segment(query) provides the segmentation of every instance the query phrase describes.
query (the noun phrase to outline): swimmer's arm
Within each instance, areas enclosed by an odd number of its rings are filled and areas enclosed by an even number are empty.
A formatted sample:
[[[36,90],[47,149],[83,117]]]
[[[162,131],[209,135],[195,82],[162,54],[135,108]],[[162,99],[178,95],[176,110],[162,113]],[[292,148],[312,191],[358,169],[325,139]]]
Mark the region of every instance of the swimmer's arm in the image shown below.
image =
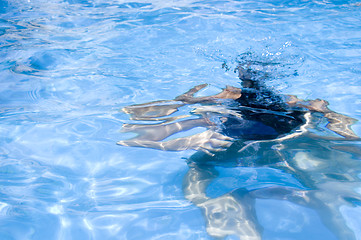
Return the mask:
[[[229,86],[228,86],[221,92],[215,95],[202,97],[193,97],[196,93],[207,86],[207,84],[202,84],[192,88],[185,93],[177,97],[173,100],[167,100],[157,101],[146,103],[133,105],[126,107],[122,109],[125,113],[129,114],[132,120],[141,120],[145,121],[150,120],[150,121],[159,120],[158,118],[168,116],[172,114],[185,104],[201,103],[206,102],[212,102],[218,99],[238,99],[241,95],[241,89]]]
[[[205,97],[195,98],[194,95],[199,91],[207,86],[207,84],[202,84],[192,88],[185,93],[177,97],[173,100],[166,100],[156,101],[128,106],[123,108],[122,111],[130,115],[131,120],[154,121],[159,121],[163,119],[158,119],[162,117],[168,116],[178,111],[179,108],[183,106],[187,103],[194,103],[207,101],[206,100],[211,97]]]
[[[237,99],[241,97],[241,89],[236,87],[228,86],[219,93],[215,95],[208,96],[202,97],[194,97],[194,93],[195,94],[199,91],[207,86],[207,84],[203,84],[196,86],[191,89],[185,93],[176,97],[174,100],[179,101],[181,101],[187,103],[195,103],[210,102],[215,101],[218,99]]]
[[[344,137],[344,138],[352,140],[361,138],[351,129],[351,127],[357,120],[353,118],[335,112],[328,108],[329,103],[327,101],[318,99],[314,100],[307,101],[300,99],[293,95],[288,95],[287,104],[291,106],[300,107],[310,110],[310,111],[323,113],[326,118],[328,119],[328,123],[326,127],[330,130]]]
[[[299,107],[309,109],[307,110],[323,113],[333,111],[328,108],[329,103],[327,101],[318,99],[306,101],[298,98],[297,96],[293,95],[286,95],[286,102],[289,106],[294,107]]]
[[[185,104],[173,101],[162,100],[160,101],[156,101],[147,103],[131,105],[123,108],[122,111],[130,115],[130,119],[135,120],[150,121],[154,121],[163,120],[161,119],[157,119],[163,117],[168,116],[178,111],[178,109],[184,105]]]
[[[201,84],[199,85],[198,85],[192,88],[186,92],[176,97],[175,100],[179,101],[183,101],[188,99],[192,99],[194,98],[194,94],[195,94],[201,90],[201,89],[205,88],[208,84]]]
[[[223,151],[231,145],[233,139],[211,130],[206,131],[201,133],[186,137],[178,138],[166,141],[157,141],[141,139],[133,139],[121,141],[117,142],[117,144],[125,146],[136,147],[141,147],[150,148],[169,151],[180,151],[193,149],[194,150],[199,150],[203,151],[208,154],[213,155],[211,152]]]
[[[206,119],[202,118],[196,119],[189,119],[175,122],[168,124],[123,124],[121,132],[128,132],[133,133],[138,135],[126,141],[133,141],[137,142],[146,140],[149,141],[161,141],[167,138],[172,135],[180,132],[184,132],[197,127],[201,127],[208,128],[215,124],[211,122]]]

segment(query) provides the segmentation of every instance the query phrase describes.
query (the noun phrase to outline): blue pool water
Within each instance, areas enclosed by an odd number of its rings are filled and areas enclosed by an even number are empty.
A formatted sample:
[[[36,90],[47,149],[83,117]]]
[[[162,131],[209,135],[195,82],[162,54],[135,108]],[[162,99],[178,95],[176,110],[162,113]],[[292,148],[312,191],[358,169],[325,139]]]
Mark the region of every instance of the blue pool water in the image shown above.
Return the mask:
[[[241,59],[272,63],[267,84],[277,92],[296,95],[304,99],[324,99],[329,101],[331,110],[361,120],[361,5],[356,1],[270,1],[204,1],[182,0],[177,1],[63,0],[0,0],[0,239],[212,239],[222,227],[209,227],[222,213],[226,219],[231,217],[233,204],[211,216],[207,210],[223,207],[224,202],[240,199],[252,204],[261,239],[361,239],[361,158],[360,141],[331,141],[303,138],[291,139],[281,149],[269,143],[259,144],[242,157],[249,160],[275,158],[281,154],[291,166],[298,166],[298,172],[292,173],[281,167],[270,167],[265,164],[247,167],[219,162],[209,169],[192,167],[193,150],[173,152],[118,146],[116,142],[129,136],[120,132],[123,123],[130,123],[129,116],[120,110],[126,106],[174,97],[201,83],[208,83],[215,92],[228,85],[239,86],[239,80],[233,70]],[[203,177],[210,176],[206,194],[209,198],[220,200],[214,206],[193,204],[185,194],[187,186],[194,184],[192,172]],[[297,190],[298,195],[310,190],[310,198],[319,200],[312,205],[284,199],[278,187]],[[230,231],[224,239],[257,239]],[[253,192],[248,199],[244,189],[251,191],[276,187],[273,192]],[[361,136],[361,126],[359,121],[352,126],[355,133]],[[326,132],[324,127],[314,132]],[[246,229],[246,223],[238,228]]]

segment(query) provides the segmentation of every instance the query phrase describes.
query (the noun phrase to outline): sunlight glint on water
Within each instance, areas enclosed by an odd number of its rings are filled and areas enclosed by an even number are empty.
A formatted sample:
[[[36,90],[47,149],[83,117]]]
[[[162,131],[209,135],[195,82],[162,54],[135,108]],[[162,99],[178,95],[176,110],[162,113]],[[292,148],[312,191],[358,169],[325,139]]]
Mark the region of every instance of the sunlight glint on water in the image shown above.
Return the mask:
[[[184,177],[189,172],[188,159],[195,151],[172,152],[116,146],[116,142],[124,138],[120,130],[123,123],[130,123],[128,116],[119,110],[126,106],[158,100],[171,99],[199,84],[206,83],[219,90],[227,85],[239,86],[237,74],[233,72],[238,60],[245,55],[251,60],[276,63],[269,71],[269,85],[281,93],[293,94],[305,99],[324,99],[329,101],[331,110],[356,118],[361,119],[361,63],[361,7],[354,1],[146,1],[58,0],[54,1],[32,0],[1,0],[0,5],[0,202],[0,239],[212,239],[207,231],[203,212],[184,197],[183,191]],[[256,200],[257,217],[263,228],[262,239],[322,239],[337,239],[314,210],[284,200],[261,198]],[[310,166],[326,155],[331,159],[328,176],[348,178],[354,172],[360,171],[360,142],[330,145],[326,142],[305,142],[294,140],[292,144],[306,146],[298,156],[290,147],[283,152],[295,166]],[[214,197],[242,188],[257,189],[263,186],[277,186],[298,187],[302,186],[293,175],[264,166],[252,168],[217,166],[218,177],[209,187],[207,194]],[[340,210],[346,224],[355,234],[355,239],[361,239],[359,187],[360,175],[354,181],[355,185],[333,185],[348,193],[355,192],[354,198],[347,200]],[[361,136],[360,122],[352,127]],[[310,171],[310,178],[317,178],[316,171]]]

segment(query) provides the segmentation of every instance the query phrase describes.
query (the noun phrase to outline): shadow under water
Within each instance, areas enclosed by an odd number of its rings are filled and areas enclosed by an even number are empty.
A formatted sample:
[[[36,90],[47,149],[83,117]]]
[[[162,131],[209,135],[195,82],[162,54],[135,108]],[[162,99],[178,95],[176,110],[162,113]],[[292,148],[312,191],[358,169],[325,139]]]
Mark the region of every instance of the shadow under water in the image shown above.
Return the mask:
[[[236,68],[243,88],[227,87],[217,94],[211,96],[195,97],[196,93],[206,87],[206,84],[196,86],[173,100],[157,101],[149,103],[130,106],[123,109],[137,123],[124,125],[121,131],[136,133],[137,137],[117,142],[122,146],[145,147],[170,151],[193,149],[198,151],[188,159],[189,172],[184,176],[183,189],[186,198],[202,210],[207,226],[207,234],[219,240],[231,235],[243,240],[262,239],[263,227],[258,219],[255,205],[256,199],[281,200],[311,209],[318,214],[323,224],[339,239],[349,240],[358,239],[352,227],[348,224],[342,211],[343,207],[356,208],[361,206],[360,185],[361,159],[361,149],[357,142],[360,138],[349,128],[356,120],[334,112],[327,107],[328,103],[322,100],[305,101],[293,96],[281,96],[274,93],[263,85],[257,74],[249,70],[249,65]],[[214,197],[209,196],[207,189],[219,176],[218,167],[228,168],[275,169],[277,173],[292,176],[293,182],[277,182],[263,181],[262,174],[250,180],[240,172],[238,178],[246,180],[227,193]],[[177,137],[173,135],[187,132],[200,127],[203,131]],[[193,110],[186,114],[179,114],[181,108],[193,106]]]

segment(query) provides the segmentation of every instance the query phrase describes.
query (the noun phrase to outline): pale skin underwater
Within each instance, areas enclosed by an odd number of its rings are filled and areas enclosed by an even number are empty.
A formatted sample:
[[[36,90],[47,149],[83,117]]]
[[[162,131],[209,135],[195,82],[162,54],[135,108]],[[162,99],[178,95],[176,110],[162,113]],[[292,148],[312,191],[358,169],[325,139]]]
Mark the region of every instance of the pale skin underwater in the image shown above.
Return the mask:
[[[126,107],[122,110],[130,115],[130,119],[143,122],[143,124],[123,124],[122,132],[137,133],[136,137],[118,142],[119,145],[134,147],[143,147],[169,151],[179,151],[191,149],[200,150],[188,160],[189,170],[183,181],[184,197],[201,209],[206,221],[208,234],[216,239],[223,239],[231,235],[243,240],[251,240],[262,239],[263,228],[257,218],[255,203],[256,199],[272,199],[290,202],[313,210],[319,215],[322,222],[338,239],[351,240],[357,239],[352,228],[347,223],[341,210],[345,207],[356,208],[361,202],[361,195],[355,191],[361,187],[359,175],[361,171],[361,148],[356,144],[360,139],[350,127],[357,120],[330,110],[326,101],[320,99],[308,101],[299,99],[295,96],[282,96],[284,100],[282,111],[277,111],[280,105],[273,105],[268,109],[260,109],[257,105],[246,106],[246,112],[228,106],[229,101],[239,101],[248,88],[269,94],[260,87],[251,86],[253,82],[246,77],[247,71],[241,65],[238,69],[239,77],[243,82],[243,89],[228,86],[215,96],[195,97],[197,92],[207,87],[207,84],[198,85],[173,100],[158,101]],[[249,190],[246,185],[216,198],[209,197],[206,193],[207,188],[218,176],[215,166],[228,167],[269,167],[291,175],[300,182],[302,188],[273,185]],[[245,113],[255,114],[246,122],[252,124],[259,119],[263,123],[253,126],[262,126],[263,134],[241,125],[241,131],[253,133],[254,139],[248,139],[246,135],[237,139],[219,128],[226,126],[230,119],[247,119]],[[193,135],[166,140],[167,138],[180,132],[184,132],[201,126],[205,131]],[[181,107],[194,105],[194,109],[187,115],[175,115]],[[294,124],[288,128],[280,127],[273,119],[279,119],[286,124]],[[318,126],[326,121],[326,129]],[[275,134],[272,128],[279,131]],[[250,96],[247,100],[252,100]]]

